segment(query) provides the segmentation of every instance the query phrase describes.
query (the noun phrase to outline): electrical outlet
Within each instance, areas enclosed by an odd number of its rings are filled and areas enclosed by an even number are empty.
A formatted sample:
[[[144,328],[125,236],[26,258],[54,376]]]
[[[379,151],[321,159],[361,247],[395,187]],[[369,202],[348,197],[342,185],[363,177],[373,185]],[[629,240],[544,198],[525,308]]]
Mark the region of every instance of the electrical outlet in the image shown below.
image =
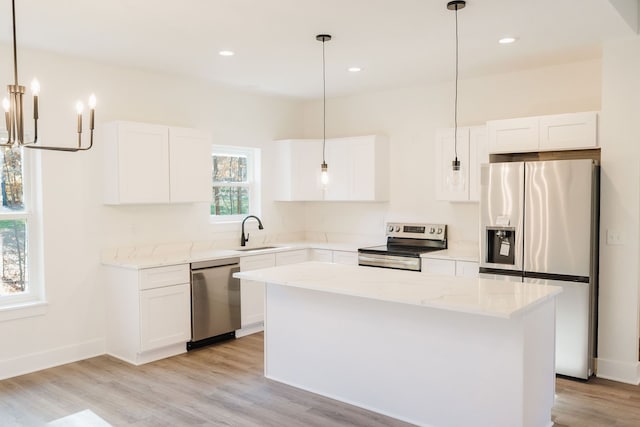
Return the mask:
[[[623,244],[622,237],[621,233],[615,230],[607,230],[607,234],[606,237],[607,241],[607,245],[621,245]]]

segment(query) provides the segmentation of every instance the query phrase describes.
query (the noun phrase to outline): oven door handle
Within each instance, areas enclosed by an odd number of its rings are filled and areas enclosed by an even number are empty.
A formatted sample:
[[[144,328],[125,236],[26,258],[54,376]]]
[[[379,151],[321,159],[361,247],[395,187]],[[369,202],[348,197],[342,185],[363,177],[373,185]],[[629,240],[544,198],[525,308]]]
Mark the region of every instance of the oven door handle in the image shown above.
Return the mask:
[[[415,261],[413,259],[411,260],[410,261],[394,257],[395,258],[387,257],[371,257],[360,255],[359,255],[358,259],[366,262],[387,261],[391,261],[395,263],[406,265],[408,266],[415,265]]]
[[[358,259],[359,265],[386,267],[405,269],[415,271],[421,271],[421,262],[420,258],[403,259],[402,257],[392,256],[367,256],[359,253]]]

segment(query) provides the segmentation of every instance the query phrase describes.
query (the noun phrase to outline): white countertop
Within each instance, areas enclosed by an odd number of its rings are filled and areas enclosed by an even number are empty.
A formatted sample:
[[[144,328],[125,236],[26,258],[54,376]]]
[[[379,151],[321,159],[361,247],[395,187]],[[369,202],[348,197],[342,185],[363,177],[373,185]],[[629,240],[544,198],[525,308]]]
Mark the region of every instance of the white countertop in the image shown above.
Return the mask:
[[[239,278],[325,292],[440,309],[503,318],[512,318],[553,297],[561,292],[561,288],[553,286],[499,281],[489,279],[442,276],[434,276],[416,272],[316,262],[302,263],[237,273],[234,276]]]

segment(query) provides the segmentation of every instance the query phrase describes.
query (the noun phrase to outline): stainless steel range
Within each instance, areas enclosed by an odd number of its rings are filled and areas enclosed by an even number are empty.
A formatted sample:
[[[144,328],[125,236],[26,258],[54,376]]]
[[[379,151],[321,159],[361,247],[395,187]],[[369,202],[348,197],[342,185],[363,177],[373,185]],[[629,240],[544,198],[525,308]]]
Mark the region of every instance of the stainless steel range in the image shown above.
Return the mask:
[[[443,224],[420,224],[388,223],[386,227],[387,245],[363,248],[358,249],[358,265],[367,266],[416,271],[421,271],[421,254],[447,248],[447,226]]]

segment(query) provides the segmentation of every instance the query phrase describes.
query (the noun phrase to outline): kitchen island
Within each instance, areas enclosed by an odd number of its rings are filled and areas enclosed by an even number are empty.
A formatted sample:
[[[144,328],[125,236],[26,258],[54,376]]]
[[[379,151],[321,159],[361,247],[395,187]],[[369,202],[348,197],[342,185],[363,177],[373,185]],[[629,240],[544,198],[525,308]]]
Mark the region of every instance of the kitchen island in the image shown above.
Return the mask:
[[[237,273],[235,277],[265,282],[265,377],[416,424],[427,426],[550,426],[554,392],[555,297],[560,291],[557,287],[454,277],[434,276],[413,272],[315,262]]]

